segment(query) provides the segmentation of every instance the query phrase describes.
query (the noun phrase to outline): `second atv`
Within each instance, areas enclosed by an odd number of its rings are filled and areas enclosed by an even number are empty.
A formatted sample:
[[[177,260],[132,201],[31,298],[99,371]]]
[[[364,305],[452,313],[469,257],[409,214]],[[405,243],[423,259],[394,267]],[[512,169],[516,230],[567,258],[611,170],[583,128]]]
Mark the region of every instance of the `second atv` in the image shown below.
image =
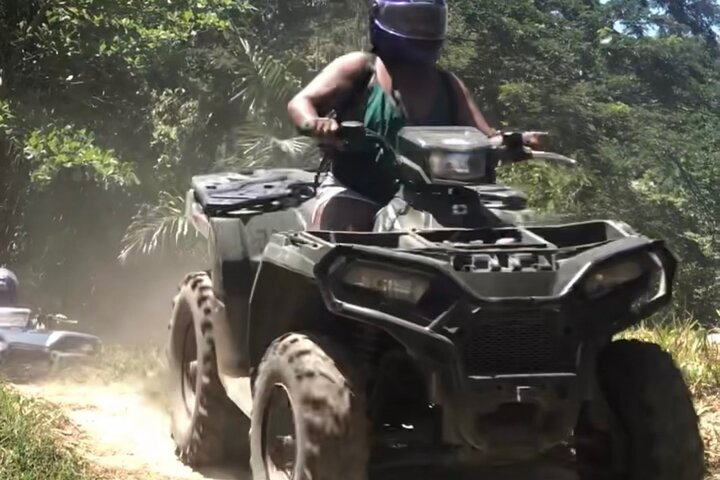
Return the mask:
[[[662,241],[642,236],[620,222],[599,220],[571,224],[522,227],[503,220],[502,211],[518,210],[518,198],[495,186],[495,168],[506,161],[537,157],[567,161],[565,157],[528,151],[513,134],[494,141],[471,128],[409,128],[401,131],[395,150],[403,188],[378,216],[374,233],[307,231],[308,214],[314,201],[314,173],[300,170],[257,171],[249,175],[231,173],[196,177],[188,197],[188,215],[207,240],[213,262],[206,272],[188,274],[175,298],[168,349],[173,381],[172,433],[181,459],[195,467],[249,454],[254,480],[365,480],[372,473],[390,468],[452,466],[518,469],[548,464],[574,472],[580,479],[657,480],[702,480],[704,471],[703,448],[694,407],[681,373],[670,356],[655,344],[614,339],[615,335],[650,316],[670,301],[677,261]],[[340,130],[344,135],[373,134],[349,123]]]

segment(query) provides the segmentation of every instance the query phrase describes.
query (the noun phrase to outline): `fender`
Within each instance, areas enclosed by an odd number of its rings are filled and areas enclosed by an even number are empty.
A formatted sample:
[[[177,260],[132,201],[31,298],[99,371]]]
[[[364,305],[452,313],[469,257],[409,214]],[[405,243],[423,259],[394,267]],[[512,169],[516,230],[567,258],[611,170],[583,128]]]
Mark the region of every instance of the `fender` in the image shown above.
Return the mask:
[[[262,262],[259,266],[250,302],[250,319],[248,333],[250,360],[253,366],[258,366],[269,344],[280,336],[290,331],[309,330],[322,331],[326,321],[330,321],[319,287],[313,273],[317,260],[313,254],[320,256],[326,249],[319,247],[308,250],[289,245],[286,235],[278,234],[273,236],[265,249]]]
[[[214,317],[215,340],[218,369],[221,374],[236,377],[249,375],[249,365],[246,346],[247,342],[247,325],[249,297],[254,278],[254,269],[251,260],[248,237],[245,230],[245,226],[241,218],[209,218],[209,237],[210,257],[212,261],[212,280],[217,297],[224,303],[224,308],[219,310]],[[230,290],[225,286],[231,286]]]
[[[229,376],[246,376],[250,374],[252,359],[249,354],[249,328],[250,323],[249,306],[262,253],[273,234],[280,231],[302,231],[305,227],[304,219],[300,208],[291,208],[287,210],[240,217],[209,217],[209,244],[211,249],[210,256],[213,262],[212,277],[216,294],[224,304],[224,309],[218,312],[214,321],[216,336],[215,340],[219,372]]]

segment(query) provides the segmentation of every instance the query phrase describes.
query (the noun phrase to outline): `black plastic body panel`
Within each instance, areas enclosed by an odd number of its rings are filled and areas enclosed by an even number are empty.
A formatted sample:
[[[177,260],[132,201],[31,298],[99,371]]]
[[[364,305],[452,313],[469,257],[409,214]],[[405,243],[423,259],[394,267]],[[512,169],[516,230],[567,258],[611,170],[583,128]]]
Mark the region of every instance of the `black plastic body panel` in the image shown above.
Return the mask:
[[[520,192],[503,185],[493,184],[472,186],[429,185],[419,189],[407,186],[403,187],[395,198],[378,213],[374,230],[378,232],[396,231],[406,229],[461,228],[484,228],[510,226],[515,213],[527,212],[527,198]]]
[[[616,321],[602,321],[603,328],[577,331],[608,337],[614,328],[631,323],[666,303],[671,292],[657,299],[643,312],[632,312],[629,307],[631,297],[620,292],[590,305],[580,294],[579,286],[592,269],[614,259],[645,252],[655,252],[664,258],[668,285],[672,283],[674,261],[661,243],[640,237],[624,236],[609,223],[598,222],[558,227],[554,232],[578,230],[581,240],[600,245],[587,250],[577,245],[565,251],[524,229],[441,230],[414,234],[418,238],[437,245],[437,249],[425,248],[407,251],[400,248],[404,234],[400,232],[386,234],[325,232],[275,235],[265,251],[263,263],[258,273],[251,300],[250,343],[254,362],[269,341],[294,327],[307,326],[321,317],[325,311],[381,328],[414,352],[416,358],[440,370],[449,390],[459,389],[467,376],[454,343],[442,330],[453,318],[448,311],[474,311],[495,312],[495,317],[509,311],[564,310],[574,304],[572,319],[612,313]],[[453,306],[440,317],[428,318],[425,326],[379,307],[375,308],[337,294],[337,268],[359,259],[370,260],[383,265],[415,269],[445,280],[454,291],[447,299]],[[465,269],[466,259],[489,254],[504,256],[546,254],[557,259],[566,256],[563,263],[519,269],[500,264],[499,270]],[[492,239],[514,237],[518,240],[515,244],[496,245]],[[461,241],[466,247],[453,247],[452,240]],[[324,306],[317,301],[321,293]],[[536,293],[519,295],[520,291]]]
[[[594,383],[595,352],[617,332],[642,319],[668,302],[671,289],[639,310],[632,309],[638,291],[622,288],[607,297],[594,301],[585,298],[581,286],[595,268],[628,256],[652,253],[662,260],[666,284],[671,285],[675,270],[675,260],[661,242],[625,235],[610,224],[591,224],[568,225],[551,231],[559,237],[568,237],[574,229],[579,239],[599,246],[566,245],[566,252],[547,241],[544,247],[518,229],[506,229],[505,234],[517,233],[526,242],[500,247],[488,241],[503,236],[502,229],[422,232],[415,235],[426,240],[459,237],[470,243],[474,237],[482,243],[455,249],[447,243],[436,252],[393,250],[392,244],[400,245],[401,234],[377,234],[374,238],[360,234],[314,234],[338,242],[352,238],[355,242],[332,245],[315,269],[328,310],[337,316],[370,325],[387,333],[401,344],[429,376],[434,388],[433,401],[445,406],[447,437],[482,450],[505,443],[529,456],[561,441],[572,433],[582,401],[591,398]],[[383,305],[371,307],[338,287],[342,273],[356,261],[367,261],[390,268],[410,269],[444,278],[453,285],[454,294],[442,289],[451,300],[442,311],[428,315],[421,302],[401,314]],[[451,258],[455,254],[477,254],[502,250],[509,255],[545,250],[565,260],[562,264],[555,263],[552,271],[527,271],[525,277],[511,270],[488,272],[463,272]],[[506,404],[532,406],[551,426],[542,433],[527,431],[511,439],[502,426],[493,427],[493,415]],[[496,280],[504,276],[524,285],[517,290],[544,292],[537,295],[519,295],[495,286]],[[473,426],[483,417],[489,426],[481,432]],[[426,295],[433,298],[433,286]],[[480,346],[493,352],[477,351]]]
[[[311,330],[312,331],[324,331],[323,322],[327,321],[329,317],[315,280],[299,272],[288,269],[269,261],[263,261],[259,267],[256,283],[252,294],[248,330],[248,353],[251,367],[257,366],[270,343],[286,332]]]
[[[420,190],[404,187],[393,200],[379,211],[376,217],[374,231],[383,232],[415,229],[419,230],[441,228],[484,228],[506,226],[504,222],[486,207],[479,192],[473,189],[459,186],[427,186]]]
[[[448,386],[458,387],[458,381],[466,376],[459,367],[459,359],[451,359],[455,349],[453,343],[414,322],[365,305],[338,298],[333,293],[332,269],[337,261],[349,262],[359,259],[371,259],[379,263],[421,270],[446,279],[456,291],[452,295],[462,308],[499,309],[540,309],[552,306],[558,308],[570,301],[586,307],[577,295],[577,287],[588,272],[605,262],[643,252],[655,252],[664,258],[669,285],[674,274],[674,262],[661,242],[625,235],[610,222],[589,222],[558,227],[440,230],[412,234],[423,246],[416,251],[401,248],[406,233],[313,232],[275,235],[266,248],[253,287],[247,342],[251,363],[258,361],[264,348],[274,339],[293,328],[309,328],[328,312],[378,326],[417,353],[417,357],[437,365],[446,371],[443,377],[452,381]],[[577,316],[591,316],[612,313],[616,321],[601,321],[604,328],[593,330],[594,334],[608,336],[616,329],[634,322],[665,304],[671,296],[670,290],[641,312],[631,312],[627,303],[618,294],[593,304],[592,311],[578,311]],[[578,239],[589,244],[559,246],[543,240],[536,232],[560,238],[570,237],[576,230]],[[515,243],[497,244],[500,239],[514,239]],[[487,261],[488,256],[496,259],[497,263]],[[317,301],[322,293],[323,302]]]
[[[216,294],[225,306],[225,315],[215,316],[214,321],[216,351],[219,371],[224,374],[234,376],[247,376],[249,372],[249,358],[247,349],[242,347],[247,344],[247,329],[248,307],[256,266],[252,259],[252,248],[248,238],[243,220],[238,218],[211,218],[210,256],[213,260],[212,279]]]
[[[524,193],[520,191],[501,184],[489,184],[483,185],[465,187],[476,192],[479,196],[481,201],[486,207],[507,210],[522,210],[527,208],[527,197]]]
[[[304,217],[299,208],[288,209],[254,215],[235,217],[210,217],[211,232],[209,241],[213,281],[216,293],[225,306],[225,315],[215,316],[215,328],[217,333],[215,339],[220,373],[233,376],[248,376],[253,362],[250,355],[249,318],[249,308],[252,292],[263,251],[270,237],[280,231],[304,228]]]

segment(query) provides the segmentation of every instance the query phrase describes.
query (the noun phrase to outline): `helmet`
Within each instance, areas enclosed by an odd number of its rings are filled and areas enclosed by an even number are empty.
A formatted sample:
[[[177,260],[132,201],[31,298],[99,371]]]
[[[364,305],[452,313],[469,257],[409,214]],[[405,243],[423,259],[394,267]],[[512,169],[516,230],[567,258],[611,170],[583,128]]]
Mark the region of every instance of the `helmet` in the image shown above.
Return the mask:
[[[5,268],[0,268],[0,306],[15,306],[17,299],[17,294],[18,280],[15,274],[11,271]]]
[[[370,15],[370,39],[375,52],[383,59],[392,62],[404,62],[428,64],[434,64],[437,60],[446,35],[447,25],[447,8],[444,0],[373,0]]]

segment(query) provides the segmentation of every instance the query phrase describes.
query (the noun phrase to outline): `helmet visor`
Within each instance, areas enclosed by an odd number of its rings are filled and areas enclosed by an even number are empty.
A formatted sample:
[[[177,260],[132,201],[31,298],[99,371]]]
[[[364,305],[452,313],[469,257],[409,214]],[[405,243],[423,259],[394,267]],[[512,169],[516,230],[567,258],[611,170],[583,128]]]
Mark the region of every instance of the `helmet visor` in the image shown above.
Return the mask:
[[[391,33],[405,38],[419,40],[442,40],[446,37],[447,23],[447,11],[446,6],[427,2],[413,2],[409,1],[395,3],[383,2],[376,5],[375,21],[379,27]]]

